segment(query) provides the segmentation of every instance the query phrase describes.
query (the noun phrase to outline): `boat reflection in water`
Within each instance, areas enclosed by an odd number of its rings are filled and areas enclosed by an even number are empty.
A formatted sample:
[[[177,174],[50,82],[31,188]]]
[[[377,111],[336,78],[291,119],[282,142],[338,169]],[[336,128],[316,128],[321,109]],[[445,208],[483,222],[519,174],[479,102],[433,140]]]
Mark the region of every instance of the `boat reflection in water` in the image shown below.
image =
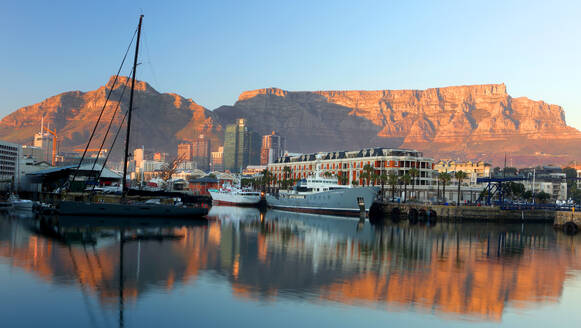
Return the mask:
[[[207,223],[169,220],[104,220],[68,219],[55,222],[0,218],[0,270],[3,265],[16,267],[42,277],[42,281],[53,286],[75,286],[88,298],[93,297],[99,302],[94,307],[109,309],[109,315],[119,310],[119,324],[146,324],[136,315],[125,321],[126,313],[140,313],[140,300],[154,299],[161,305],[170,295],[189,305],[205,287],[216,289],[227,287],[229,299],[205,299],[197,301],[227,303],[230,309],[241,309],[248,300],[276,304],[283,301],[286,310],[291,311],[288,302],[298,303],[325,304],[332,308],[347,304],[355,312],[366,308],[381,309],[383,313],[423,313],[431,321],[436,314],[444,325],[451,320],[503,321],[503,314],[519,311],[534,311],[558,304],[569,280],[576,279],[581,265],[581,256],[575,252],[581,238],[563,235],[547,225],[531,225],[439,224],[435,226],[409,226],[406,222],[378,227],[359,223],[357,219],[274,211],[263,213],[253,208],[213,207]],[[204,321],[204,313],[185,313],[166,319],[175,324]],[[186,295],[188,289],[198,291]],[[256,315],[263,310],[258,306]],[[166,312],[162,306],[157,311]]]

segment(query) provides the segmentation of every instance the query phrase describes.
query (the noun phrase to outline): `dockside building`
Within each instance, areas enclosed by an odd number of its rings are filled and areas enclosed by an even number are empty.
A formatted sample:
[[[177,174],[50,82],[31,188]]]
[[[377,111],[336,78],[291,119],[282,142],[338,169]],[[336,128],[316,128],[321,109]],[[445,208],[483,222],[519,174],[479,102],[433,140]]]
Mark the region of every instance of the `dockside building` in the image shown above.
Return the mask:
[[[278,181],[283,181],[286,167],[290,168],[290,179],[303,179],[317,171],[322,173],[328,172],[339,177],[348,177],[340,179],[346,184],[351,185],[355,182],[360,185],[365,184],[362,175],[365,165],[369,164],[376,174],[395,172],[398,176],[402,176],[414,167],[420,172],[414,183],[419,186],[428,186],[432,184],[432,176],[434,168],[434,159],[423,156],[423,153],[415,150],[380,148],[369,148],[356,151],[342,151],[305,154],[293,157],[287,156],[280,158],[268,165],[268,169]]]

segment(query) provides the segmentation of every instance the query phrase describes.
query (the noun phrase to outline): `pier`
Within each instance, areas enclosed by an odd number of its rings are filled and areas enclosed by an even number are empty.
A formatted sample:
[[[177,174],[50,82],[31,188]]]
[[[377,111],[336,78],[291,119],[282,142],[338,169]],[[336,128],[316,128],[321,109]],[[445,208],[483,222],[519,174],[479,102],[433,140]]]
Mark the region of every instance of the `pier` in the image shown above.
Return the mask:
[[[558,212],[550,209],[532,209],[528,208],[518,209],[505,209],[495,206],[468,206],[464,205],[458,206],[416,203],[401,203],[383,202],[379,201],[374,203],[371,208],[369,217],[371,222],[380,221],[383,219],[399,220],[408,219],[412,222],[419,222],[423,221],[428,222],[446,221],[457,222],[467,221],[488,222],[521,223],[553,223]]]

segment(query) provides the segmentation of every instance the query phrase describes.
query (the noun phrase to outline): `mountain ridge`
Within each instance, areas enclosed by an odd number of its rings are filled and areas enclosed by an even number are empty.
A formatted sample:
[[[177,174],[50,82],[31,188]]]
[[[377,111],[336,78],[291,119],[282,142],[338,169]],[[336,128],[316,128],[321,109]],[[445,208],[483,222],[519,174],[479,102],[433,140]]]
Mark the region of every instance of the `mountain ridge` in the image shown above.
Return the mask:
[[[505,152],[509,152],[517,164],[528,165],[551,162],[561,164],[581,157],[581,151],[575,150],[581,139],[581,132],[567,125],[563,107],[523,97],[510,97],[505,83],[452,86],[438,88],[391,90],[347,90],[291,91],[272,87],[241,92],[236,103],[209,110],[192,100],[175,93],[160,93],[146,82],[136,80],[134,127],[132,131],[132,147],[144,145],[152,150],[175,153],[178,142],[191,141],[202,133],[212,139],[214,151],[223,141],[223,126],[232,123],[238,118],[246,118],[251,129],[263,134],[269,134],[273,129],[287,138],[288,149],[293,152],[309,152],[356,149],[367,147],[393,147],[414,148],[436,158],[457,158],[471,160],[484,160],[498,164],[503,160]],[[114,81],[112,76],[106,84],[92,91],[74,91],[64,92],[35,104],[22,107],[0,120],[0,139],[30,145],[44,115],[45,123],[56,129],[63,150],[84,146]],[[108,123],[112,111],[118,103],[123,86],[128,87],[131,81],[128,77],[120,76],[113,90],[104,119]],[[129,92],[128,88],[119,104],[124,112],[127,108]],[[97,130],[97,141],[103,134],[104,127]],[[118,126],[121,118],[117,116],[114,127]]]

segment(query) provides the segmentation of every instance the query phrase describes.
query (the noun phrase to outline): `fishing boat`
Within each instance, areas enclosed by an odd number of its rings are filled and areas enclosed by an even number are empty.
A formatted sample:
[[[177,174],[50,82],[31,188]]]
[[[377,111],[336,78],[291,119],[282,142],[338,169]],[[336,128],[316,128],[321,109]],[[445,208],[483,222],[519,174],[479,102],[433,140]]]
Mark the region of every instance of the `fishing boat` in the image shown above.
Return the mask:
[[[362,205],[368,214],[369,209],[379,193],[380,188],[372,186],[364,187],[352,187],[338,184],[338,177],[325,177],[318,171],[312,175],[305,179],[299,181],[295,187],[290,192],[280,192],[276,194],[270,194],[266,196],[267,205],[272,208],[288,211],[333,215],[348,216],[360,216]]]
[[[124,159],[124,167],[122,179],[122,194],[118,203],[91,202],[85,201],[62,201],[55,207],[59,215],[92,216],[149,217],[179,217],[200,218],[208,214],[209,208],[202,206],[189,206],[173,204],[168,204],[160,202],[144,202],[132,201],[127,198],[128,189],[127,180],[127,175],[131,126],[135,83],[143,16],[144,15],[140,15],[137,33],[137,38],[131,80],[131,87],[128,112],[126,113],[127,117]],[[89,146],[98,122],[98,120],[77,168],[77,172],[83,161],[86,151]],[[116,81],[119,74],[119,71],[115,80]],[[73,178],[73,183],[75,178],[76,174]]]

